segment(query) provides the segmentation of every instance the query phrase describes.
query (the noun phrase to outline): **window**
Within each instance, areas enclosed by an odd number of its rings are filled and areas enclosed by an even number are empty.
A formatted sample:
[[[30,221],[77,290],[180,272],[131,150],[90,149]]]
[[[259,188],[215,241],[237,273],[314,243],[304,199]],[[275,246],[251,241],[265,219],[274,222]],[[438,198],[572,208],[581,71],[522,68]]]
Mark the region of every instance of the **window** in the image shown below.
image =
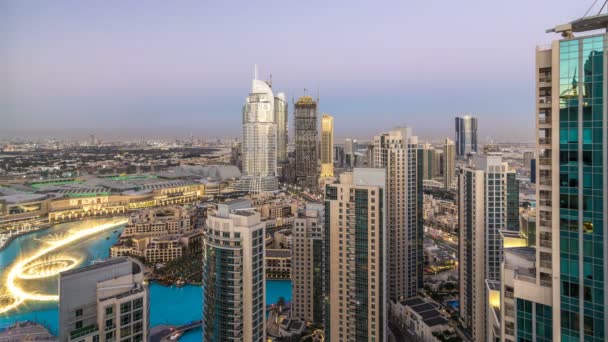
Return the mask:
[[[105,314],[107,315],[111,315],[113,312],[113,306],[109,306],[105,308]]]
[[[131,310],[131,304],[130,302],[126,302],[121,304],[121,313],[125,313]]]
[[[83,309],[76,309],[75,312],[75,316],[78,317],[82,316],[83,314]]]
[[[78,329],[82,328],[83,326],[83,322],[81,321],[77,321],[75,324],[75,328]]]

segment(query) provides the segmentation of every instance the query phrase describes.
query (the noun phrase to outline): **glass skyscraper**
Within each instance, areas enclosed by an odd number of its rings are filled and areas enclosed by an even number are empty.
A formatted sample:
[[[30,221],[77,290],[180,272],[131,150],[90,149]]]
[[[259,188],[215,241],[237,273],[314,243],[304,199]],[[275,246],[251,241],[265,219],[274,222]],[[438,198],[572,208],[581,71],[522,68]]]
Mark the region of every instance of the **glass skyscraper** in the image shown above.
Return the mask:
[[[539,311],[544,319],[552,317],[552,341],[605,341],[608,324],[606,318],[608,303],[605,275],[608,270],[605,259],[608,246],[606,238],[607,222],[605,216],[608,211],[607,196],[608,173],[606,169],[607,147],[607,107],[604,99],[606,95],[605,58],[608,34],[599,32],[608,28],[608,15],[603,14],[576,20],[547,31],[561,34],[563,38],[552,42],[550,46],[538,47],[536,52],[537,144],[537,165],[536,173],[537,193],[536,282],[552,294],[533,296],[533,291],[518,294],[518,286],[514,288],[517,305],[516,339],[539,340]],[[552,307],[550,315],[546,306]]]
[[[295,128],[294,132],[295,146],[295,180],[297,184],[305,188],[314,189],[317,187],[319,174],[318,167],[317,145],[318,137],[317,104],[311,96],[301,96],[295,104],[294,109],[294,124]]]
[[[466,157],[469,153],[478,153],[477,136],[477,128],[478,122],[477,118],[470,115],[466,115],[464,116],[455,118],[455,127],[456,149],[456,155],[461,158]]]

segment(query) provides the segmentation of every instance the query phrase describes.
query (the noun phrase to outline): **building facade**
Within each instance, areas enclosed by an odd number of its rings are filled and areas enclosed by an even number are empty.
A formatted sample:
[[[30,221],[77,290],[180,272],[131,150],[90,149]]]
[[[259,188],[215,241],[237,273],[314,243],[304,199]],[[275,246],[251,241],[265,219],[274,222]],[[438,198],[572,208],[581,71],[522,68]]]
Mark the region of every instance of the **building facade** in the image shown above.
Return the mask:
[[[285,93],[280,92],[275,96],[274,101],[274,112],[275,120],[277,128],[277,162],[280,163],[287,161],[288,132],[288,104],[286,98]]]
[[[269,83],[257,79],[257,67],[256,74],[252,83],[252,89],[243,108],[243,126],[242,159],[243,168],[239,186],[239,190],[253,192],[272,191],[277,189],[278,185],[277,176],[277,125],[275,119],[275,103],[273,93]]]
[[[336,342],[341,341],[387,341],[387,287],[385,212],[385,171],[381,169],[363,169],[355,168],[352,173],[344,173],[340,175],[340,183],[327,185],[325,203],[324,250],[326,277],[324,282],[326,307],[324,320],[326,341]]]
[[[510,215],[515,215],[518,221],[518,202],[516,207],[512,208],[513,203],[509,199],[509,193],[515,191],[510,187],[514,184],[509,180],[515,172],[508,169],[507,163],[502,161],[501,155],[475,155],[467,166],[460,169],[458,177],[459,229],[459,267],[460,313],[465,327],[475,341],[487,341],[488,331],[485,323],[488,316],[486,281],[495,282],[500,282],[500,276],[503,247],[502,242],[501,231],[507,231],[511,222]]]
[[[454,143],[451,139],[447,138],[444,140],[443,151],[443,156],[444,158],[442,174],[443,178],[443,185],[446,190],[450,189],[454,182],[455,176],[455,156],[456,152]]]
[[[333,162],[334,158],[334,121],[333,117],[327,114],[323,114],[321,121],[321,151],[320,155],[321,159],[321,177],[330,178],[334,176]]]
[[[470,115],[464,115],[466,116],[456,117],[455,120],[456,154],[459,158],[465,158],[471,153],[478,153],[478,145],[477,134],[478,122],[477,118]]]
[[[388,258],[387,268],[388,280],[387,284],[389,299],[395,302],[416,296],[419,288],[423,287],[423,233],[422,218],[423,204],[422,179],[419,175],[422,168],[418,162],[417,148],[418,142],[417,137],[413,136],[410,128],[404,127],[374,137],[374,154],[373,167],[386,169],[386,202],[387,252]]]
[[[206,234],[204,239],[203,264],[203,318],[204,332],[203,341],[214,342],[235,340],[259,342],[265,341],[265,246],[264,238],[265,230],[258,213],[250,209],[252,204],[247,201],[234,201],[218,204],[217,210],[208,217]]]
[[[63,342],[68,341],[84,341],[88,342],[105,341],[132,341],[142,342],[148,340],[149,324],[149,291],[144,278],[144,266],[133,258],[121,257],[81,268],[70,270],[60,274],[59,283],[59,340]]]
[[[294,221],[293,234],[292,257],[292,317],[319,324],[323,324],[323,309],[324,305],[323,286],[323,246],[324,208],[323,204],[308,203],[303,211],[298,214]]]
[[[608,253],[607,229],[608,223],[606,216],[608,212],[607,131],[608,119],[606,102],[607,38],[608,15],[601,14],[554,27],[550,32],[561,33],[562,39],[553,41],[550,46],[537,48],[536,56],[537,138],[537,163],[536,178],[538,202],[537,217],[537,279],[541,282],[550,280],[552,284],[552,311],[553,341],[606,341],[608,329],[608,303],[606,275],[608,270],[606,260]]]
[[[422,172],[420,176],[425,180],[431,180],[435,178],[436,168],[440,165],[436,165],[435,150],[431,144],[425,143],[420,145],[418,149],[418,159],[421,164],[422,168]]]
[[[302,96],[296,102],[294,108],[295,162],[295,178],[296,184],[306,188],[313,189],[317,187],[318,175],[319,175],[317,163],[317,147],[318,133],[317,124],[317,103],[309,96]]]

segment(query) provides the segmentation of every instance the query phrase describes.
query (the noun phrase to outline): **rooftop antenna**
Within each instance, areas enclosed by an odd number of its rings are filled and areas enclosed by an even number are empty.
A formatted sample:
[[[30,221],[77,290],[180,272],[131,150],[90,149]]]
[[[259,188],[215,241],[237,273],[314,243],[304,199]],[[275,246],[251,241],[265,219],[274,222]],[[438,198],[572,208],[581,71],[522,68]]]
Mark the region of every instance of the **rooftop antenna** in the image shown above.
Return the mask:
[[[257,64],[254,64],[254,80],[257,80],[258,78],[258,71]]]
[[[272,88],[272,74],[270,74],[269,77],[269,84]]]
[[[606,0],[602,5],[598,13],[598,15],[601,14],[601,13],[608,2],[608,0]]]
[[[583,18],[587,17],[587,16],[595,6],[597,4],[598,0],[594,0],[594,1],[590,7],[588,9],[584,15]],[[597,14],[597,15],[601,14],[604,8],[608,2],[608,0],[604,0],[604,1]]]
[[[319,86],[317,86],[317,93],[316,100],[318,106],[319,100]]]

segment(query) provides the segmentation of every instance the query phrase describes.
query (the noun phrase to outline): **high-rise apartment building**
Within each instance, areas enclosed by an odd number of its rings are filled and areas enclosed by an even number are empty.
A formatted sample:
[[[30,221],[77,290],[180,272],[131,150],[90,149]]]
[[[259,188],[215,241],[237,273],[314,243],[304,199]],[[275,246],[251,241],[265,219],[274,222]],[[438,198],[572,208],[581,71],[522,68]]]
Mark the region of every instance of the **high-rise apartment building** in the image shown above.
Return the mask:
[[[422,214],[423,207],[422,198],[422,179],[419,175],[422,168],[418,162],[417,155],[418,140],[409,127],[403,127],[374,137],[374,158],[372,166],[376,168],[384,168],[386,172],[386,202],[387,256],[387,287],[389,299],[395,302],[416,296],[418,289],[423,287],[423,237]]]
[[[324,285],[326,297],[325,319],[324,323],[326,340],[331,342],[346,341],[387,341],[387,314],[386,279],[387,273],[386,262],[385,197],[385,173],[384,169],[355,168],[352,173],[344,173],[340,175],[340,183],[327,185],[325,200],[324,254],[326,271]]]
[[[434,170],[439,166],[435,164],[436,160],[435,154],[436,156],[435,150],[431,144],[426,143],[424,144],[420,144],[418,148],[418,159],[420,164],[422,168],[421,177],[425,180],[430,180],[434,179],[436,171]]]
[[[356,153],[358,150],[358,144],[356,139],[346,138],[344,144],[345,165],[350,168],[354,167],[356,163]]]
[[[259,342],[265,341],[265,244],[264,239],[265,225],[260,219],[260,214],[251,209],[251,202],[247,200],[234,200],[218,204],[217,210],[208,216],[203,251],[203,309],[204,331],[203,341],[216,342],[233,340]]]
[[[323,114],[321,121],[321,153],[320,157],[321,161],[321,177],[334,177],[333,163],[334,141],[334,121],[333,117],[327,114]]]
[[[294,108],[295,162],[295,180],[298,185],[312,189],[317,187],[319,175],[317,161],[317,143],[318,137],[317,124],[317,103],[309,96],[302,96],[296,102]]]
[[[271,191],[276,190],[278,186],[277,173],[277,124],[275,120],[275,101],[270,84],[257,78],[257,67],[252,85],[252,89],[243,108],[243,127],[242,160],[243,169],[241,178],[238,186],[240,190],[252,192]]]
[[[60,274],[59,283],[59,340],[63,342],[68,341],[84,341],[88,342],[105,341],[147,341],[149,328],[149,291],[144,278],[144,268],[140,262],[127,257],[119,257],[97,264],[67,271]]]
[[[287,161],[288,132],[288,104],[284,93],[280,92],[274,98],[274,112],[275,120],[277,128],[277,162],[280,163]]]
[[[608,15],[600,14],[557,26],[549,31],[561,34],[561,39],[553,41],[550,45],[536,48],[537,145],[536,154],[537,216],[536,283],[548,285],[552,293],[551,302],[544,301],[542,295],[528,299],[529,307],[535,308],[539,305],[552,305],[552,310],[545,312],[543,318],[552,320],[552,336],[547,336],[553,341],[606,341],[608,331],[608,284],[606,280],[608,247],[608,221],[606,216],[608,212],[608,178],[607,163],[608,139],[607,135],[608,119],[606,102],[608,35]],[[527,336],[517,326],[516,336]]]
[[[323,244],[324,208],[323,204],[308,203],[304,210],[300,211],[294,220],[292,250],[292,300],[291,313],[292,317],[319,324],[323,323],[324,298],[323,283]]]
[[[525,168],[528,170],[530,170],[531,166],[531,160],[534,159],[534,152],[528,151],[527,151],[523,153],[524,167]]]
[[[509,216],[518,211],[518,203],[512,204],[509,194],[517,190],[512,188],[513,182],[508,181],[516,173],[508,169],[507,163],[502,161],[501,155],[475,155],[467,166],[461,168],[458,175],[459,231],[459,260],[460,314],[465,327],[471,335],[474,341],[486,341],[488,336],[486,326],[488,294],[486,288],[486,281],[495,282],[500,282],[501,263],[503,250],[502,243],[501,231],[513,230]]]
[[[451,139],[447,138],[444,140],[443,151],[443,155],[444,159],[442,176],[443,174],[443,183],[445,190],[450,189],[454,182],[455,176],[455,154],[456,154],[454,142]]]
[[[478,153],[478,145],[477,134],[478,122],[477,118],[470,115],[464,115],[466,116],[456,117],[455,120],[456,154],[460,158],[466,158],[471,153]]]

